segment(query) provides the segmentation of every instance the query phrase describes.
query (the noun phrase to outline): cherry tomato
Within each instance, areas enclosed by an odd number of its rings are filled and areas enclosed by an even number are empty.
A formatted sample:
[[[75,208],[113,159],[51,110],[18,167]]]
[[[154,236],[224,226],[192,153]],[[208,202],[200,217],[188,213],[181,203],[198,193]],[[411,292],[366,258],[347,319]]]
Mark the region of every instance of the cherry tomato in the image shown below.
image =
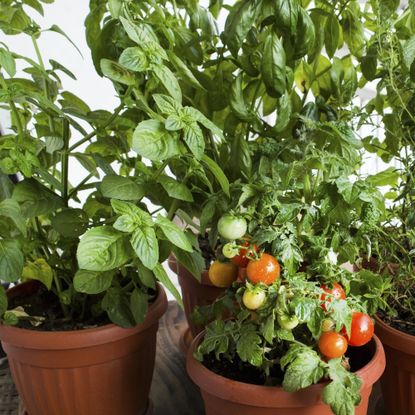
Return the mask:
[[[240,249],[238,255],[237,255],[232,258],[232,262],[238,266],[243,268],[247,267],[247,266],[249,262],[249,258],[246,257],[247,252],[248,254],[248,249]],[[255,245],[254,244],[252,248],[255,252],[259,252],[259,248]],[[245,242],[242,246],[248,247],[250,246],[250,242]]]
[[[242,297],[243,303],[247,309],[252,310],[256,310],[261,307],[264,303],[266,298],[266,293],[262,290],[252,290],[246,289]]]
[[[299,322],[298,318],[294,315],[291,316],[285,314],[279,315],[278,314],[277,320],[282,329],[291,330],[298,326]]]
[[[374,324],[370,316],[364,313],[358,312],[354,312],[352,316],[351,333],[349,338],[346,334],[348,338],[349,345],[354,346],[362,346],[369,342],[373,336],[374,332]]]
[[[222,249],[222,252],[225,257],[226,258],[230,259],[236,257],[234,256],[238,255],[238,250],[233,242],[229,242],[224,245]],[[232,262],[234,262],[233,260]]]
[[[323,310],[327,311],[326,310],[326,304],[324,303],[330,303],[332,300],[334,298],[338,300],[342,299],[346,299],[346,294],[343,288],[339,283],[335,282],[332,287],[333,288],[329,288],[325,285],[320,286],[327,294],[322,293],[321,298],[322,302],[323,300],[322,306]],[[331,295],[326,295],[329,294]]]
[[[319,349],[322,354],[329,359],[337,358],[342,356],[346,351],[348,347],[347,339],[339,333],[332,331],[328,332],[324,332],[320,337],[318,344]]]
[[[229,214],[225,214],[219,219],[218,224],[218,231],[221,236],[226,239],[230,240],[234,240],[242,238],[246,234],[247,228],[247,221],[243,218],[234,216]]]
[[[255,284],[262,282],[267,285],[271,285],[273,283],[279,278],[280,274],[280,265],[276,258],[268,254],[264,253],[256,260],[250,260],[247,267],[247,277],[249,281]]]
[[[327,332],[332,331],[335,327],[335,322],[331,319],[324,319],[321,324],[321,328],[322,332]]]
[[[208,272],[209,278],[212,284],[217,287],[226,288],[231,286],[233,282],[237,279],[238,275],[238,267],[231,262],[226,262],[214,261],[211,265]]]

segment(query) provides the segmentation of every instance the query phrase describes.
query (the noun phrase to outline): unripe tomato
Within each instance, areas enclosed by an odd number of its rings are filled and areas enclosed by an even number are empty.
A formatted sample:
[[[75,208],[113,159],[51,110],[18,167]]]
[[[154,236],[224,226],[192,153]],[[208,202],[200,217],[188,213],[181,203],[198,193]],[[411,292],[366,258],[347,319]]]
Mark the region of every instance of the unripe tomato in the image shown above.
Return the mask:
[[[291,330],[298,326],[299,322],[298,318],[294,315],[290,316],[286,314],[281,314],[283,315],[278,315],[277,320],[282,329]]]
[[[231,262],[226,262],[214,261],[211,265],[209,269],[208,274],[210,280],[213,285],[218,287],[225,288],[230,287],[235,280],[237,279],[238,275],[238,267]]]
[[[374,324],[370,316],[364,313],[358,312],[354,312],[352,316],[351,333],[348,339],[349,345],[354,346],[362,346],[369,342],[373,336],[374,332]]]
[[[342,335],[333,331],[328,332],[324,332],[320,337],[318,344],[319,349],[322,354],[329,359],[337,358],[342,356],[347,351],[348,345],[346,338]]]
[[[224,238],[230,240],[234,240],[242,238],[246,234],[247,230],[247,222],[244,218],[235,216],[228,214],[224,214],[219,220],[217,225],[219,234]]]
[[[236,264],[237,266],[241,267],[246,268],[249,262],[249,258],[246,257],[247,252],[248,254],[248,249],[240,249],[238,255],[237,255],[232,258],[232,262]],[[254,244],[252,248],[254,252],[259,252],[259,248],[255,245]],[[248,247],[250,246],[250,242],[245,242],[242,246]]]
[[[238,255],[238,250],[235,246],[233,242],[229,242],[224,245],[222,249],[222,252],[225,258],[231,259]]]
[[[280,265],[276,258],[264,252],[259,259],[254,260],[250,260],[247,267],[247,277],[249,281],[255,284],[262,282],[267,285],[271,285],[273,283],[279,278],[280,274]]]
[[[339,283],[335,282],[332,287],[333,288],[329,288],[325,285],[320,286],[327,294],[322,293],[321,298],[322,302],[323,301],[322,305],[322,309],[326,311],[326,307],[325,302],[330,303],[332,300],[334,298],[338,300],[342,299],[346,299],[346,294],[343,288]],[[329,294],[331,295],[326,295]]]
[[[266,293],[262,290],[252,290],[246,289],[242,297],[243,303],[247,309],[252,310],[256,310],[261,307],[264,303],[266,298]]]
[[[326,332],[333,331],[335,327],[335,322],[331,319],[324,319],[321,324],[321,328],[322,332]]]

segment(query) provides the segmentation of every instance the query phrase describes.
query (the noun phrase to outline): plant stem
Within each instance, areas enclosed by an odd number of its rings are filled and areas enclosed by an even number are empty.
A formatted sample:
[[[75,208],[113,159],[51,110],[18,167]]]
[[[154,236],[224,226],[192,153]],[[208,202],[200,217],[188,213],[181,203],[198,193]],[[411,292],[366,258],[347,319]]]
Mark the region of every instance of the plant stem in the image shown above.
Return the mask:
[[[55,272],[53,277],[56,288],[58,294],[59,300],[61,307],[63,313],[66,318],[68,318],[70,317],[67,306],[61,302],[61,294],[63,291],[60,281]]]
[[[63,133],[64,147],[62,151],[61,161],[62,165],[62,175],[61,179],[62,187],[62,197],[64,200],[66,206],[68,206],[68,187],[69,183],[68,183],[69,155],[68,149],[69,145],[69,124],[68,120],[64,119],[63,122]]]
[[[94,175],[91,173],[90,173],[75,187],[69,192],[68,197],[69,198],[70,198],[75,194],[76,194],[79,189],[91,179]]]

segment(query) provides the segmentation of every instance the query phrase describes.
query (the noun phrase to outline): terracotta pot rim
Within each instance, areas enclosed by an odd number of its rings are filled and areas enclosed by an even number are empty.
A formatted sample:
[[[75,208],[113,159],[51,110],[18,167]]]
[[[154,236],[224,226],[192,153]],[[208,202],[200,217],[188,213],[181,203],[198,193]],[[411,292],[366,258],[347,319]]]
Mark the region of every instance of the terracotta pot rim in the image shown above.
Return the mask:
[[[157,295],[155,301],[150,305],[144,322],[136,326],[129,328],[123,328],[112,323],[97,327],[78,330],[66,331],[38,331],[26,329],[0,324],[0,338],[3,342],[28,349],[51,350],[63,350],[85,348],[122,339],[143,331],[151,327],[163,315],[167,308],[168,304],[166,294],[161,284],[157,282]]]
[[[394,328],[385,322],[377,315],[375,315],[375,319],[376,323],[375,329],[384,344],[395,349],[399,350],[411,355],[415,355],[415,336],[411,335],[400,330]]]
[[[293,393],[284,391],[281,386],[266,386],[244,383],[226,378],[211,371],[193,357],[193,353],[203,337],[204,332],[200,332],[193,341],[187,355],[187,372],[194,382],[203,390],[210,394],[218,397],[222,399],[252,406],[269,407],[281,407],[285,405],[290,407],[301,406],[300,402],[305,400],[306,396],[313,394],[317,397],[321,397],[325,382],[318,383]],[[375,347],[375,351],[371,360],[362,368],[355,373],[363,380],[362,389],[370,388],[381,376],[386,365],[384,349],[378,337],[374,335],[373,340]],[[228,393],[230,389],[233,393]],[[238,393],[234,394],[237,389]],[[236,395],[236,399],[232,397]]]

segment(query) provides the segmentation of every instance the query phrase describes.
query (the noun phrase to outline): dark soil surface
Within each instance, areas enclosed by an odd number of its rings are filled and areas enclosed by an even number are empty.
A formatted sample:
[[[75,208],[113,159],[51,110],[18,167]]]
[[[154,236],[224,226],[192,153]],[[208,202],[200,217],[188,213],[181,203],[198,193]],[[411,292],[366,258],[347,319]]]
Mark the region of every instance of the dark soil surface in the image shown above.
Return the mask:
[[[226,378],[245,383],[258,385],[281,386],[284,375],[284,373],[277,363],[272,369],[270,379],[266,383],[266,378],[260,370],[236,358],[233,363],[223,357],[220,361],[216,360],[214,353],[205,356],[203,364],[211,371]],[[373,341],[366,345],[361,347],[349,347],[346,356],[350,365],[350,371],[355,372],[364,366],[369,363],[375,352],[375,344]]]
[[[410,335],[415,336],[415,323],[414,316],[404,312],[398,310],[398,317],[392,317],[382,312],[378,312],[379,316],[385,323],[398,330]]]
[[[64,331],[79,330],[87,328],[92,328],[110,323],[106,313],[99,316],[85,315],[81,320],[79,315],[69,319],[64,317],[58,298],[51,292],[46,290],[43,286],[39,286],[33,294],[22,297],[18,297],[14,298],[9,301],[9,309],[13,309],[21,306],[30,317],[26,318],[19,318],[18,327],[40,331]],[[36,317],[42,317],[45,319],[43,323],[35,327],[31,321],[36,321]],[[88,306],[84,308],[87,310]]]

